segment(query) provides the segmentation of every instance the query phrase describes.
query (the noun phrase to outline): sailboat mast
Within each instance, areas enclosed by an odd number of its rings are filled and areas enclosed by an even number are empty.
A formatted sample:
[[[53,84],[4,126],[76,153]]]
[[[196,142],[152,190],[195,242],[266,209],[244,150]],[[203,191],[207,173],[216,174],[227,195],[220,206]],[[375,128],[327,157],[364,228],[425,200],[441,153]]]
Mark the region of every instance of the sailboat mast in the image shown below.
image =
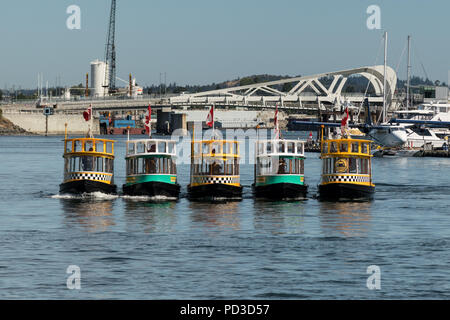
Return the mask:
[[[387,57],[387,33],[385,30],[384,37],[384,70],[383,89],[383,123],[386,123],[386,81],[386,77]]]
[[[411,68],[410,53],[410,49],[411,37],[409,34],[407,39],[408,41],[408,56],[407,75],[407,82],[406,101],[406,110],[409,110],[410,100],[409,93],[410,95],[410,72]]]

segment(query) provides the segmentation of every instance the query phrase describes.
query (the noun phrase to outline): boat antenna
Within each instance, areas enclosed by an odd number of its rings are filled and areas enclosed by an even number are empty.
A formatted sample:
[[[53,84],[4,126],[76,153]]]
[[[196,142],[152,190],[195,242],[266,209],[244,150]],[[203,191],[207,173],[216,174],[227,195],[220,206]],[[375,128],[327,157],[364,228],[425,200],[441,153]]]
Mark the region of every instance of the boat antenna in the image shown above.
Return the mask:
[[[409,106],[410,102],[409,99],[410,99],[409,95],[410,91],[410,72],[411,68],[410,53],[410,49],[411,37],[409,34],[407,38],[408,44],[408,56],[407,75],[407,81],[406,100],[406,110],[409,110]]]
[[[387,41],[388,37],[387,32],[386,30],[384,33],[384,68],[383,87],[383,123],[386,123],[386,77],[387,57]]]

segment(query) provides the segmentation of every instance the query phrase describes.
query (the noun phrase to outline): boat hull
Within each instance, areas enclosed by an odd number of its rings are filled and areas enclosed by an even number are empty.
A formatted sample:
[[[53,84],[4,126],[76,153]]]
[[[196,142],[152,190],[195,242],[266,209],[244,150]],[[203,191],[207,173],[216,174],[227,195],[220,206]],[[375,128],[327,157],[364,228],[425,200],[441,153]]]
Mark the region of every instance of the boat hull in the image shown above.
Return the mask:
[[[254,194],[257,197],[276,200],[289,199],[294,199],[305,198],[307,193],[307,185],[303,185],[290,183],[276,183],[272,184],[264,185],[257,186],[253,185]]]
[[[347,199],[372,199],[374,195],[375,191],[375,187],[357,184],[345,183],[331,183],[329,184],[319,185],[318,189],[319,191],[319,197],[321,200],[325,200],[332,199],[330,200]]]
[[[178,198],[180,191],[180,184],[173,184],[155,181],[149,181],[147,182],[138,183],[130,185],[123,185],[123,192],[125,195],[136,196],[150,196],[148,197],[162,196],[174,198]]]
[[[88,193],[99,192],[107,194],[117,194],[117,187],[113,184],[109,184],[101,182],[89,180],[77,180],[75,181],[71,181],[60,184],[60,193],[65,194],[79,194]]]
[[[237,186],[226,184],[222,184],[216,183],[218,184],[208,184],[198,185],[194,186],[188,185],[187,190],[188,188],[188,195],[190,199],[220,199],[224,198],[235,199],[242,199],[242,194],[243,186]]]

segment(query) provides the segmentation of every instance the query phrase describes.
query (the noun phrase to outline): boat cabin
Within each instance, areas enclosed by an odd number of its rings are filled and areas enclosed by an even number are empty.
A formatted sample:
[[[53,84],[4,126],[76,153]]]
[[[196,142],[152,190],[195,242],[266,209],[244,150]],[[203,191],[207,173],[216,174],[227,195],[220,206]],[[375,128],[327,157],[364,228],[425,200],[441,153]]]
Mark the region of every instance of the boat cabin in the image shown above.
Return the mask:
[[[171,140],[151,139],[145,139],[141,140],[137,140],[127,141],[126,146],[126,165],[127,183],[130,177],[140,175],[172,175],[176,176],[176,142]]]
[[[67,182],[81,180],[88,180],[106,183],[107,184],[113,184],[114,162],[114,140],[91,138],[74,138],[74,139],[65,139],[64,166],[64,182]]]
[[[194,186],[204,184],[227,184],[240,186],[239,169],[239,142],[235,141],[219,140],[206,140],[202,141],[193,141],[191,149],[191,186]]]
[[[357,183],[366,183],[371,184],[372,180],[371,169],[371,165],[370,140],[352,139],[334,139],[330,140],[324,140],[322,143],[321,157],[323,161],[322,170],[322,183],[342,182]]]
[[[265,177],[277,175],[304,175],[304,142],[296,140],[268,140],[264,141],[256,141],[256,157],[255,170],[256,182],[265,181]]]

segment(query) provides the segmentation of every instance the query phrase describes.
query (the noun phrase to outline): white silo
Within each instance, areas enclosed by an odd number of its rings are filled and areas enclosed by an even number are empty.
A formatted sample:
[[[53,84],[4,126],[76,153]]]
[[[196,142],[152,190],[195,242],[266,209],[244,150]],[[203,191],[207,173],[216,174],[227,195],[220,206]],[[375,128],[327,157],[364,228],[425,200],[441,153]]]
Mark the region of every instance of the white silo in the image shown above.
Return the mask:
[[[96,60],[91,63],[91,95],[95,97],[103,97],[107,94],[108,78],[108,72],[107,63],[102,61]]]

